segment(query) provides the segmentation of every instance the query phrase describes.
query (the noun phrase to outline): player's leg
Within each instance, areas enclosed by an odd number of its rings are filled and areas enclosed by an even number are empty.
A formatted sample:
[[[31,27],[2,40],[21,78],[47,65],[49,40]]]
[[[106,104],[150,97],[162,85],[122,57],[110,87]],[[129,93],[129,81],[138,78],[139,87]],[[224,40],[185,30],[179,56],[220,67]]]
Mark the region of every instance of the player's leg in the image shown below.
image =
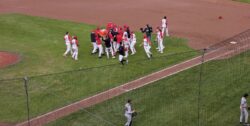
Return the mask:
[[[98,57],[101,58],[102,54],[102,49],[103,51],[102,46],[103,45],[98,45],[99,54]]]
[[[78,48],[76,48],[75,51],[75,60],[78,60]]]
[[[125,117],[127,118],[127,122],[126,122],[125,126],[130,126],[131,121],[132,117],[130,115],[126,114]]]
[[[115,53],[116,52],[117,52],[116,46],[116,42],[114,40],[112,46],[112,47]]]
[[[105,50],[108,60],[109,58],[109,48],[106,47]]]
[[[247,109],[244,109],[245,121],[245,123],[248,123],[248,113]]]
[[[169,36],[169,32],[168,27],[164,28],[166,29],[166,36]]]
[[[111,45],[110,49],[110,53],[111,51],[112,58],[115,58],[115,54],[113,49]]]
[[[163,53],[163,40],[161,38],[159,43],[160,47],[159,45],[160,48],[159,49],[160,53]]]
[[[244,112],[241,108],[240,110],[240,123],[242,123],[243,122]]]
[[[71,50],[71,48],[70,44],[67,43],[66,46],[66,50],[64,54],[65,57]]]
[[[147,46],[144,46],[144,49],[146,54],[149,59],[150,57],[149,51]]]
[[[123,60],[123,55],[119,55],[119,60],[122,65],[124,65]]]

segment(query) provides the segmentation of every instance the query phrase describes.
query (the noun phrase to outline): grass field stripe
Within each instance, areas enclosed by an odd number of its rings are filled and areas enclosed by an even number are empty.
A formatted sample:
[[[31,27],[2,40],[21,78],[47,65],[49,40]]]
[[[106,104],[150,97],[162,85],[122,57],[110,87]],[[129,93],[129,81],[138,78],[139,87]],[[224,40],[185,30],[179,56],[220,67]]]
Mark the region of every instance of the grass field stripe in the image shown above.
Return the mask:
[[[140,85],[139,86],[132,89],[127,89],[130,91],[140,88],[147,85],[151,83],[153,83],[165,78],[173,75],[186,70],[199,65],[202,63],[200,62],[198,63],[193,65],[189,67],[187,67],[178,71],[172,73],[165,76],[158,78],[160,79],[153,80],[149,82],[144,83],[146,84]],[[230,54],[230,52],[227,52],[227,53],[217,56],[208,60],[204,61],[205,62],[203,63],[208,62],[215,59],[225,55]]]

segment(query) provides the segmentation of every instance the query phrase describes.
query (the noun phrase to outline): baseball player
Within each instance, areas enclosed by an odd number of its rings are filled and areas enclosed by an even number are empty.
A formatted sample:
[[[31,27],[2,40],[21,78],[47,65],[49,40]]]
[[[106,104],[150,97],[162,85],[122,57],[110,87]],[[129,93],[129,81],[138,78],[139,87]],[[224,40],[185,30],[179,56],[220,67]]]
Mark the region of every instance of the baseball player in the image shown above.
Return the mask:
[[[129,39],[126,34],[125,36],[124,34],[123,42],[124,46],[125,56],[123,57],[127,58],[128,56],[129,49],[130,45]]]
[[[160,28],[158,28],[156,29],[157,33],[157,37],[156,37],[158,45],[158,48],[157,48],[160,53],[163,53],[164,46],[163,45],[163,34]]]
[[[144,49],[148,58],[151,59],[152,55],[151,50],[150,52],[151,47],[151,43],[147,37],[148,36],[144,35],[143,42],[144,43],[140,44],[144,46]]]
[[[96,42],[96,34],[94,30],[93,30],[90,35],[91,41],[91,42],[93,46],[92,54],[93,54],[97,52],[97,47],[98,49]]]
[[[74,60],[78,60],[78,48],[79,44],[77,38],[77,36],[74,36],[71,43],[72,45],[72,50],[73,52],[72,57]]]
[[[247,100],[246,100],[248,96],[247,92],[246,95],[245,93],[241,99],[240,109],[241,113],[240,118],[240,124],[244,123],[243,122],[243,117],[246,117],[244,119],[245,123],[243,124],[247,124],[248,122],[248,113],[247,108],[248,110]]]
[[[111,45],[111,38],[110,40],[109,36],[105,36],[101,39],[104,41],[105,45],[105,51],[107,55],[108,60],[109,58],[109,54],[111,51],[112,58],[116,58],[114,57],[114,53]]]
[[[66,55],[70,52],[72,55],[71,42],[71,38],[69,34],[69,32],[66,32],[65,36],[64,37],[65,42],[66,46],[66,50],[64,54],[62,55],[64,56],[68,56]]]
[[[121,45],[118,50],[119,54],[119,60],[122,65],[124,65],[124,61],[126,61],[127,65],[128,63],[128,59],[125,60],[125,56],[124,58],[125,55],[125,52],[124,47],[125,46]]]
[[[130,41],[131,42],[130,45],[130,49],[132,53],[130,54],[133,55],[136,53],[135,45],[136,43],[136,36],[134,32],[131,32],[131,36]]]
[[[165,15],[162,20],[162,31],[164,35],[164,31],[167,37],[168,36],[169,36],[168,30],[168,26],[167,17]]]
[[[126,121],[125,126],[132,126],[132,114],[136,111],[132,110],[131,103],[132,101],[129,99],[125,105],[125,114],[124,114],[127,120],[127,123]]]
[[[122,33],[118,33],[118,35],[116,35],[116,41],[117,39],[116,44],[116,49],[117,51],[122,43],[122,38],[123,34]]]
[[[99,52],[99,53],[98,57],[101,58],[102,58],[103,50],[103,48],[101,38],[99,34],[96,34],[96,42]]]

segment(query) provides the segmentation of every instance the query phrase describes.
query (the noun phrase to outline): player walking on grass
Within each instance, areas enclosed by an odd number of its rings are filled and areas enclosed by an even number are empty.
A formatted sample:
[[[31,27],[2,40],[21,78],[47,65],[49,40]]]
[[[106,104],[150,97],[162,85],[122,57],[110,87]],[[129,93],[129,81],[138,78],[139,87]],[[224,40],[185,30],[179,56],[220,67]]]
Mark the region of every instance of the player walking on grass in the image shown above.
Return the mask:
[[[123,57],[127,58],[129,54],[128,55],[130,44],[129,39],[126,34],[123,39],[123,44],[124,46],[125,56]]]
[[[65,42],[66,46],[66,50],[64,54],[62,55],[64,56],[68,56],[66,55],[70,52],[72,55],[71,42],[71,38],[69,34],[69,32],[66,32],[65,36],[64,37]]]
[[[126,61],[127,65],[128,64],[128,60],[129,59],[125,58],[125,52],[124,47],[125,46],[121,45],[118,50],[119,54],[119,60],[122,65],[124,65],[124,61]],[[125,60],[125,59],[126,59],[127,60]]]
[[[126,121],[125,126],[132,126],[132,116],[135,111],[133,110],[132,109],[131,102],[133,102],[129,99],[125,105],[125,114],[124,114],[127,120],[127,123]]]
[[[163,45],[163,34],[160,28],[157,28],[157,37],[156,37],[158,45],[158,48],[157,48],[160,53],[163,53],[163,49],[165,48]]]
[[[105,45],[105,51],[107,55],[108,60],[109,58],[109,53],[111,53],[113,59],[114,57],[115,59],[113,50],[111,46],[111,39],[107,36],[105,36],[101,39],[104,41]]]
[[[167,17],[165,15],[162,20],[162,31],[164,35],[164,31],[167,37],[168,35],[169,37],[168,24]]]
[[[79,44],[77,38],[77,36],[74,36],[71,43],[72,43],[72,50],[73,52],[72,57],[74,60],[78,60],[78,48]]]
[[[92,31],[90,35],[91,41],[91,42],[93,46],[92,54],[96,53],[97,51],[97,47],[98,49],[96,42],[96,35],[95,31]]]
[[[143,42],[141,45],[145,46],[144,47],[145,52],[148,58],[151,59],[152,55],[151,50],[150,52],[151,47],[151,43],[148,39],[146,35],[144,35]]]
[[[131,41],[130,45],[130,49],[132,53],[130,54],[133,55],[136,53],[135,45],[136,43],[136,36],[134,32],[131,32],[131,36],[130,41]]]
[[[99,53],[98,57],[101,58],[102,58],[103,51],[102,40],[101,42],[101,37],[98,33],[97,31],[96,36],[96,42],[99,52]]]
[[[240,124],[244,123],[243,122],[243,117],[245,122],[244,124],[248,124],[248,113],[247,108],[248,110],[247,100],[246,100],[248,96],[247,92],[246,95],[245,93],[241,99],[240,109],[241,113],[240,118]]]

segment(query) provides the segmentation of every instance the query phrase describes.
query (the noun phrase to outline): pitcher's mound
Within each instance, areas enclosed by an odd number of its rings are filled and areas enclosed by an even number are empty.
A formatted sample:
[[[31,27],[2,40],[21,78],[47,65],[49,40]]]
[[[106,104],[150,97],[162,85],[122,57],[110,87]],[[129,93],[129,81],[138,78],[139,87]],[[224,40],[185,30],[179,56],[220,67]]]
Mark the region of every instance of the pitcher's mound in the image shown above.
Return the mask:
[[[16,54],[17,53],[5,52],[1,52],[0,50],[0,68],[2,68],[18,63],[20,60],[20,55]]]

